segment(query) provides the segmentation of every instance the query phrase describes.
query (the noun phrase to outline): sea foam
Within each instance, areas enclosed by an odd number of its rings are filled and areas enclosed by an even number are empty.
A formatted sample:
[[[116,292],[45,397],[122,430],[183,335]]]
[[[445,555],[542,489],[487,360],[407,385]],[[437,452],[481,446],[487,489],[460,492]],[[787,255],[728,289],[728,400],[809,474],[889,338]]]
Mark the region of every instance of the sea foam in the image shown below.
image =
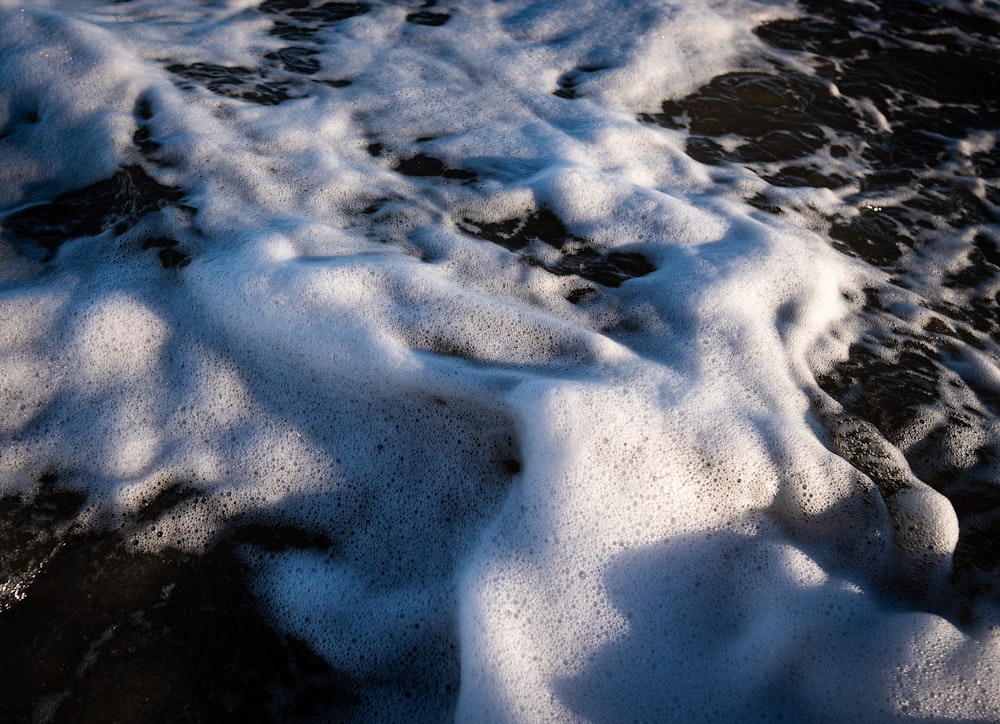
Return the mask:
[[[1000,717],[996,631],[959,618],[948,587],[959,527],[951,504],[914,475],[902,454],[861,422],[849,420],[816,381],[863,331],[852,301],[886,276],[834,250],[811,215],[770,215],[744,201],[767,184],[740,168],[713,169],[685,154],[685,133],[640,122],[638,115],[769,52],[752,28],[796,13],[793,5],[747,2],[445,2],[421,13],[415,3],[164,2],[26,4],[2,0],[0,113],[0,344],[0,487],[28,496],[47,475],[87,497],[79,524],[98,530],[128,529],[135,551],[206,554],[242,525],[304,530],[313,542],[275,547],[249,538],[234,545],[267,624],[321,656],[356,697],[349,714],[362,719],[456,718],[463,721],[622,720],[990,720]],[[998,373],[993,353],[969,353],[968,364],[995,387]],[[811,190],[812,210],[840,204],[829,191]],[[149,514],[151,504],[180,489],[167,511]]]

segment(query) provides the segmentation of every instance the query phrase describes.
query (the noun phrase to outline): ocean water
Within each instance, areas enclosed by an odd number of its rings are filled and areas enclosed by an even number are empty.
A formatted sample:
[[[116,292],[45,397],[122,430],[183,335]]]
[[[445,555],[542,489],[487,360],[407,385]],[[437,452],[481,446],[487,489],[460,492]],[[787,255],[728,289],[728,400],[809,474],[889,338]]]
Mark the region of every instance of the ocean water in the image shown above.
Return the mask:
[[[1000,7],[996,0],[575,0],[123,0],[0,0],[0,721],[592,721],[983,722],[1000,720]]]

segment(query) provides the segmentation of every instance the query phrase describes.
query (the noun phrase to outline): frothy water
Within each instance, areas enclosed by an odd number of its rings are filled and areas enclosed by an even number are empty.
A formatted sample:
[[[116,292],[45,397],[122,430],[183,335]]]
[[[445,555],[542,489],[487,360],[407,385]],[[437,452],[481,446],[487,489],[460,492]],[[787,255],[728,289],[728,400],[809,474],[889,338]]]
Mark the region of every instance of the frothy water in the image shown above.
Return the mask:
[[[185,720],[736,721],[993,721],[999,719],[1000,473],[1000,147],[1000,7],[994,2],[528,2],[520,0],[338,3],[305,0],[0,2],[0,512],[0,718],[13,721]]]

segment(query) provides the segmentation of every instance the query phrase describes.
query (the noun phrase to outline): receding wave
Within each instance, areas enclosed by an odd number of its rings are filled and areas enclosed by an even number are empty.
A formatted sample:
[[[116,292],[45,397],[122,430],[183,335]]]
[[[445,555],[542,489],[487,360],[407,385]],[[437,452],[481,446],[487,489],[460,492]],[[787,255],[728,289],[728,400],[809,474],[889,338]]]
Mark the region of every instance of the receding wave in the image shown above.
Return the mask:
[[[575,2],[242,0],[0,3],[0,531],[0,719],[12,721],[994,721],[1000,718],[1000,554],[1000,326],[999,6],[984,2]]]

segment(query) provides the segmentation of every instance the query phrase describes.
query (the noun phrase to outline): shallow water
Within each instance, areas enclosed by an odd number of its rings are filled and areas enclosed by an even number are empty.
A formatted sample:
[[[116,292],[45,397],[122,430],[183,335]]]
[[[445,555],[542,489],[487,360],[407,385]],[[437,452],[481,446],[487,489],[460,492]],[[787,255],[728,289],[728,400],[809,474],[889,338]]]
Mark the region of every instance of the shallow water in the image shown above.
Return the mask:
[[[1000,146],[1000,6],[993,2],[525,2],[99,1],[0,3],[0,402],[0,718],[13,721],[290,720],[992,721],[999,719],[1000,527]]]

